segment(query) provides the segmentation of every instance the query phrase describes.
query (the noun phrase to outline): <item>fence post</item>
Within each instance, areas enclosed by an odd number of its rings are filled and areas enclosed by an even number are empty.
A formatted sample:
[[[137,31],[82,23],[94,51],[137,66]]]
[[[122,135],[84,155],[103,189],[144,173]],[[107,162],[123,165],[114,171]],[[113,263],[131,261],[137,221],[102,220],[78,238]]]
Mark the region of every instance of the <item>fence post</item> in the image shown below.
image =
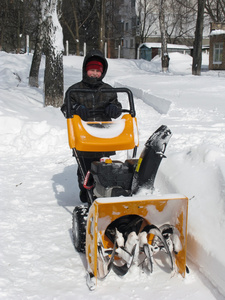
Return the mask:
[[[105,43],[104,47],[105,45],[104,50],[105,54],[105,58],[107,58],[107,42],[105,42]]]
[[[140,59],[140,45],[137,49],[137,59]]]
[[[86,43],[84,41],[83,52],[84,56],[86,56]]]
[[[29,56],[29,35],[26,35],[26,51]]]
[[[70,55],[69,54],[69,43],[67,39],[66,41],[66,56]]]
[[[120,59],[121,55],[121,45],[119,45],[118,48],[118,59]]]

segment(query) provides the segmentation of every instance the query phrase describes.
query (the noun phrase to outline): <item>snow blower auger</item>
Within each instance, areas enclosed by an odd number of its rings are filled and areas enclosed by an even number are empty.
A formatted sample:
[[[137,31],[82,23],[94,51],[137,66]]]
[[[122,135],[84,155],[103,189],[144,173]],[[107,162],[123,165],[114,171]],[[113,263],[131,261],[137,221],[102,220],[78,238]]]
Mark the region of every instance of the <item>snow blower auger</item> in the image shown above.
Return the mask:
[[[157,196],[153,195],[155,177],[172,133],[164,124],[154,132],[147,141],[139,159],[135,158],[138,141],[138,131],[132,92],[125,88],[109,89],[100,91],[104,93],[109,92],[124,93],[128,95],[129,109],[122,109],[122,118],[108,122],[85,122],[78,116],[73,114],[68,96],[67,109],[68,117],[67,122],[68,128],[69,144],[77,161],[88,196],[87,205],[76,206],[73,212],[73,220],[72,231],[74,246],[78,252],[85,252],[88,266],[87,284],[90,289],[94,289],[98,279],[104,279],[112,269],[118,276],[124,276],[133,264],[140,266],[146,272],[153,273],[154,261],[160,257],[162,262],[168,269],[175,270],[185,277],[186,264],[187,219],[188,209],[188,200],[184,195],[172,194]],[[77,151],[100,152],[128,150],[133,150],[133,157],[127,159],[123,162],[107,158],[92,162],[90,170],[86,173],[83,169]],[[73,90],[73,92],[91,92],[88,90]],[[93,184],[89,185],[91,175]],[[146,192],[141,194],[142,190]]]

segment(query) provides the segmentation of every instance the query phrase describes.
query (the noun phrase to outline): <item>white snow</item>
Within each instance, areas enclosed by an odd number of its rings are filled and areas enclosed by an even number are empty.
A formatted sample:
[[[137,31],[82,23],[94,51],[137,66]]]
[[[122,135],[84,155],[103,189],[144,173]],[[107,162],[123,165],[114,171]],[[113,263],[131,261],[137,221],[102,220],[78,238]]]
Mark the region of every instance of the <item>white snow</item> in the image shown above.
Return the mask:
[[[44,58],[41,65],[39,89],[28,87],[28,78],[32,55],[14,55],[0,52],[0,153],[1,167],[0,172],[1,200],[0,223],[0,299],[57,299],[108,299],[174,299],[225,299],[225,261],[224,257],[225,241],[225,113],[225,71],[208,71],[208,55],[203,55],[203,70],[201,76],[191,76],[191,56],[176,53],[170,54],[170,68],[167,74],[161,73],[160,58],[155,58],[152,62],[132,60],[109,60],[109,69],[105,81],[115,86],[126,86],[134,91],[140,139],[139,155],[148,137],[162,124],[168,125],[173,134],[166,151],[167,158],[162,161],[156,181],[156,188],[161,194],[176,193],[189,196],[188,241],[188,263],[190,270],[185,279],[178,275],[163,269],[159,262],[155,264],[153,275],[145,275],[135,265],[123,279],[111,272],[103,282],[98,281],[98,288],[93,292],[89,291],[86,285],[85,257],[74,250],[71,238],[71,213],[75,205],[80,205],[76,174],[77,166],[68,145],[66,122],[59,108],[43,107],[43,88]],[[64,58],[65,90],[72,84],[81,79],[82,57],[69,56]],[[116,159],[122,159],[126,156],[122,152],[117,154]]]

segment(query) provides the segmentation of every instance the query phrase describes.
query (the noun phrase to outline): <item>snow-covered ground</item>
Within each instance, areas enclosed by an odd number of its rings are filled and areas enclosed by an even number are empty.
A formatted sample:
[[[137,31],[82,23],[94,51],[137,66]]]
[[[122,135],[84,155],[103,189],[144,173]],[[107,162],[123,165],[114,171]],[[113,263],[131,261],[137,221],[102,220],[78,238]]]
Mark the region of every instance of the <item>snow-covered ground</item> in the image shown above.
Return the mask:
[[[1,204],[0,217],[0,299],[78,299],[174,299],[225,299],[225,260],[224,256],[225,242],[224,236],[225,224],[225,71],[207,71],[208,56],[204,54],[202,76],[191,76],[191,56],[175,53],[170,55],[170,70],[166,75],[160,72],[160,60],[156,57],[151,63],[141,60],[109,60],[109,71],[105,81],[115,86],[125,86],[134,91],[140,138],[139,155],[146,140],[161,124],[165,124],[172,130],[173,134],[166,151],[167,158],[162,161],[156,182],[156,188],[162,193],[180,193],[189,197],[188,239],[188,264],[191,272],[185,278],[173,273],[168,273],[156,268],[154,274],[147,276],[134,266],[124,278],[120,278],[112,272],[97,288],[94,292],[90,292],[86,286],[85,257],[75,252],[71,239],[71,214],[74,206],[80,204],[78,193],[76,174],[77,166],[69,148],[67,138],[66,121],[58,108],[43,107],[43,84],[44,60],[41,65],[39,89],[28,87],[28,78],[32,55],[14,55],[0,52],[0,183],[1,190],[0,197]],[[65,91],[71,84],[81,79],[81,67],[83,58],[70,56],[64,58]]]

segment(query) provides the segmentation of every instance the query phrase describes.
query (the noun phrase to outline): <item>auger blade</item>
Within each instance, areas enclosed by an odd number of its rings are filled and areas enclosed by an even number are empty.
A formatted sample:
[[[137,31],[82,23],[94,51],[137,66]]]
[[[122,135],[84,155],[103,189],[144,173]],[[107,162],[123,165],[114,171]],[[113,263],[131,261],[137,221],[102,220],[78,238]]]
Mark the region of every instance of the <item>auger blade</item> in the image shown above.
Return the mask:
[[[160,231],[161,231],[166,241],[170,240],[172,244],[172,250],[175,254],[179,253],[182,249],[182,245],[180,239],[180,234],[178,230],[175,226],[169,224],[165,224],[160,227]]]
[[[153,262],[150,248],[149,244],[144,244],[143,246],[143,250],[146,256],[146,258],[145,258],[147,261],[147,265],[150,272],[151,274],[153,271]]]
[[[113,271],[119,276],[123,276],[128,272],[129,268],[127,265],[127,263],[125,263],[125,264],[121,266],[116,266],[118,265],[113,264]]]
[[[148,234],[152,234],[151,233],[155,235],[155,236],[159,238],[163,245],[167,254],[168,254],[169,258],[170,266],[171,270],[173,270],[173,259],[170,251],[166,241],[164,237],[159,228],[154,225],[147,225],[144,229],[143,231],[147,231]],[[155,237],[154,237],[153,242],[154,244],[155,238]]]
[[[113,264],[113,270],[117,275],[122,276],[126,275],[126,274],[129,270],[132,265],[135,254],[136,246],[138,245],[134,245],[132,252],[130,255],[130,257],[129,262],[127,262],[124,264],[120,266],[115,264],[114,262]]]
[[[116,240],[115,240],[113,248],[110,252],[108,249],[106,251],[101,243],[98,246],[98,278],[103,279],[107,276],[112,268],[116,251]]]

